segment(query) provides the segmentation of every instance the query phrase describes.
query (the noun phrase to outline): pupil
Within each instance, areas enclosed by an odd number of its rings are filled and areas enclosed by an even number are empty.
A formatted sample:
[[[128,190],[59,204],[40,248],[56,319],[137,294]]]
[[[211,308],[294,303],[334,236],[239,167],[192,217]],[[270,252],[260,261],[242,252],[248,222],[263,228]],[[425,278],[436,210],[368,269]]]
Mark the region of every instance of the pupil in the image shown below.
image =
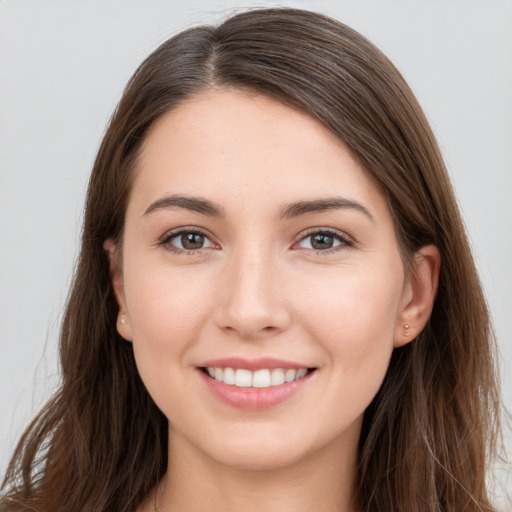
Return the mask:
[[[333,245],[333,237],[328,235],[322,234],[318,234],[313,237],[312,242],[312,247],[316,249],[327,249],[332,247]]]
[[[196,233],[189,233],[182,235],[181,240],[182,245],[185,249],[189,249],[189,250],[202,248],[204,241],[204,235]]]

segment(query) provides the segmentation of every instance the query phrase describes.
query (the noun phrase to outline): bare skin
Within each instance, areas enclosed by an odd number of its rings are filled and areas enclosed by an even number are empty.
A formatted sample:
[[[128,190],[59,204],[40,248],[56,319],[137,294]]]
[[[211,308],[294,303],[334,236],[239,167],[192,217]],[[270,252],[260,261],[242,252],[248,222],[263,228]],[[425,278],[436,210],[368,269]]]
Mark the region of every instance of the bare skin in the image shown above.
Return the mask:
[[[132,342],[139,372],[150,394],[169,420],[169,468],[163,480],[138,511],[321,511],[358,512],[354,491],[357,450],[363,414],[383,381],[393,349],[413,340],[429,318],[436,291],[440,261],[436,248],[425,246],[415,256],[413,273],[406,275],[387,202],[344,144],[317,121],[267,98],[231,89],[204,92],[165,114],[150,128],[138,166],[127,210],[122,256],[110,239],[104,244],[111,261],[114,288],[120,305],[118,330],[125,339]],[[281,384],[258,391],[247,387],[245,396],[256,396],[253,406],[233,399],[223,377],[228,358],[236,370],[259,361],[271,361],[267,376],[283,362],[306,372],[287,399],[274,400],[273,393]]]

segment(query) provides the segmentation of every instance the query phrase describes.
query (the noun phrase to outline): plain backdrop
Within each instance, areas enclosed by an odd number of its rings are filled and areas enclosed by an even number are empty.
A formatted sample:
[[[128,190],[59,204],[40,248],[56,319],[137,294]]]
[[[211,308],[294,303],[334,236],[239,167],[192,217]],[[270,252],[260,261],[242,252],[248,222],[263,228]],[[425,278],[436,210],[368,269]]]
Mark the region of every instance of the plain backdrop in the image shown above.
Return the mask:
[[[77,252],[86,183],[99,142],[124,85],[141,60],[169,36],[194,24],[215,22],[245,7],[288,5],[324,12],[362,32],[392,59],[415,91],[436,133],[454,183],[495,322],[500,344],[505,405],[512,406],[512,257],[512,0],[333,0],[276,2],[145,0],[0,0],[0,476],[4,473],[9,456],[20,433],[58,383],[57,344],[61,316]],[[512,473],[503,465],[498,491],[504,504],[506,489],[511,493]]]

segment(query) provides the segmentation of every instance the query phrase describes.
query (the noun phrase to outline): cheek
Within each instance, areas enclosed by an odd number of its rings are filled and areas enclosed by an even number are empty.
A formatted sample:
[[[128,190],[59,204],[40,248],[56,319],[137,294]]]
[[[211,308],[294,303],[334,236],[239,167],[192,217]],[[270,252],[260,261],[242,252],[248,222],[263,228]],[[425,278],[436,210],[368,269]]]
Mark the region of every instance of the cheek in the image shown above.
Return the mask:
[[[314,275],[297,290],[301,308],[310,311],[311,325],[324,326],[330,330],[334,330],[354,338],[378,326],[378,331],[387,331],[393,327],[398,313],[403,283],[400,269],[395,270],[391,267],[380,271],[370,268],[352,266],[339,270],[335,269],[327,275],[323,276]]]
[[[147,343],[163,343],[171,346],[184,337],[192,336],[206,315],[211,303],[208,281],[198,274],[188,272],[172,271],[164,266],[131,270],[127,268],[126,275],[130,277],[125,282],[125,290],[130,318],[132,323],[134,340],[142,339]]]
[[[204,284],[193,279],[181,277],[179,273],[170,274],[163,269],[155,268],[132,276],[126,284],[127,300],[132,327],[134,355],[139,374],[147,390],[157,405],[167,418],[186,416],[190,412],[187,406],[193,372],[185,371],[190,365],[189,348],[195,343],[204,324],[209,315],[210,302],[207,298]]]
[[[195,278],[190,273],[171,271],[167,268],[158,266],[151,267],[131,265],[129,261],[125,268],[125,293],[132,331],[133,345],[137,365],[142,378],[153,396],[155,391],[162,388],[162,393],[166,386],[175,387],[185,384],[173,378],[184,367],[190,363],[187,359],[187,350],[197,339],[202,328],[209,317],[212,300],[204,279]],[[157,403],[159,397],[154,396]]]
[[[306,328],[309,334],[323,349],[327,357],[327,361],[324,371],[326,375],[322,409],[328,411],[324,422],[332,427],[334,435],[339,430],[339,426],[360,417],[376,395],[385,377],[393,349],[394,326],[400,298],[399,288],[388,281],[365,273],[360,274],[354,272],[330,286],[327,295],[322,287],[310,288],[310,294],[303,296],[305,308],[310,313],[302,316],[308,320]]]
[[[403,283],[401,266],[391,266],[378,272],[372,271],[368,268],[351,266],[332,276],[328,283],[322,279],[310,282],[303,290],[300,300],[307,331],[325,350],[334,369],[348,375],[359,376],[352,381],[359,382],[365,376],[375,375],[378,380],[384,377],[393,347],[394,336]]]

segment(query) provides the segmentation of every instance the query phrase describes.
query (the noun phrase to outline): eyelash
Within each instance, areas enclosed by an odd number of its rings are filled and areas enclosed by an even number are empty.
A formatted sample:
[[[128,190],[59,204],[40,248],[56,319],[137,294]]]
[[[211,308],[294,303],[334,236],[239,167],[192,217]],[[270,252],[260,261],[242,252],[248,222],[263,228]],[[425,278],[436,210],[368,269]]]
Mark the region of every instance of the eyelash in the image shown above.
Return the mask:
[[[329,249],[307,249],[315,252],[315,254],[323,256],[335,253],[344,249],[354,247],[355,242],[342,232],[329,228],[313,228],[299,235],[293,245],[294,246],[307,239],[316,235],[325,235],[334,239],[341,243],[338,245]],[[203,250],[208,248],[203,247],[196,249],[182,249],[171,244],[171,241],[185,234],[193,234],[203,236],[213,245],[215,244],[207,233],[197,228],[180,228],[180,229],[166,233],[158,243],[175,254],[198,255],[202,254]]]
[[[216,245],[211,239],[212,237],[205,232],[199,229],[195,228],[182,228],[166,233],[159,242],[159,244],[174,253],[180,255],[180,254],[191,255],[193,256],[202,254],[202,253],[205,248],[193,249],[182,249],[171,244],[171,241],[185,234],[190,234],[204,236],[212,245]]]
[[[294,243],[294,246],[303,241],[316,235],[325,235],[331,237],[340,243],[340,244],[329,249],[319,250],[321,249],[307,249],[314,251],[316,255],[326,256],[348,248],[354,247],[355,242],[345,234],[337,230],[330,228],[313,228],[299,235]]]

